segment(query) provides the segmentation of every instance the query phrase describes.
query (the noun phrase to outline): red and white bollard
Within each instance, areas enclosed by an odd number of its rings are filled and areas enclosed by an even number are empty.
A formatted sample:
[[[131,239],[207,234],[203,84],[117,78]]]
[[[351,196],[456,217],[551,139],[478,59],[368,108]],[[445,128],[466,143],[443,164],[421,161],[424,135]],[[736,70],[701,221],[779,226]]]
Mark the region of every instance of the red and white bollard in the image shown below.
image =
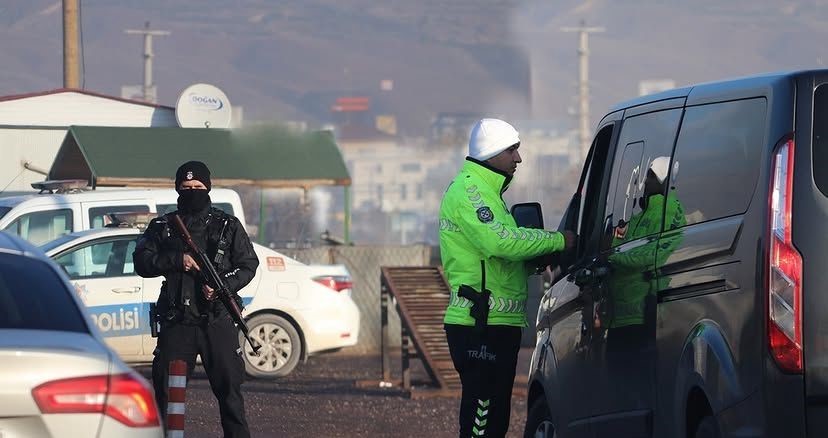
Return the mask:
[[[179,360],[170,361],[169,368],[168,385],[167,422],[166,420],[167,431],[166,438],[183,438],[184,434],[185,414],[185,402],[187,371],[187,361]]]

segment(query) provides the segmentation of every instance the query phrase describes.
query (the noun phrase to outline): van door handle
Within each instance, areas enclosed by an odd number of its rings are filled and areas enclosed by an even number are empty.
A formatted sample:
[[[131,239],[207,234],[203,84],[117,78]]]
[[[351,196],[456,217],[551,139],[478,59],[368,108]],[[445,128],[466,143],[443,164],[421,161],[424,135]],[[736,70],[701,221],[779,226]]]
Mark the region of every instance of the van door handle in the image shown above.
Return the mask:
[[[569,278],[578,286],[582,288],[586,286],[602,279],[609,274],[609,269],[605,266],[594,264],[578,269]]]
[[[112,292],[117,293],[136,293],[140,292],[141,288],[142,287],[134,286],[136,287],[120,288],[114,288],[113,287]]]

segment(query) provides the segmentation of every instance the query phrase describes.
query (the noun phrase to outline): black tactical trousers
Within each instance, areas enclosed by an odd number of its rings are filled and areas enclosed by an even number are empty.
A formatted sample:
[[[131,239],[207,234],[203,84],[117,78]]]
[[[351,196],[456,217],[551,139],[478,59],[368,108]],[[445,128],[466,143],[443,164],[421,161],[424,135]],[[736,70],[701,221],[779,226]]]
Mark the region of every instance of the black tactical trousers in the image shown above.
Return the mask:
[[[225,315],[210,322],[197,325],[189,325],[181,323],[172,323],[164,325],[159,335],[152,371],[155,394],[162,418],[166,417],[167,406],[169,362],[173,360],[183,360],[187,362],[188,381],[196,362],[196,355],[200,355],[213,392],[219,404],[223,432],[226,438],[246,438],[250,436],[245,416],[243,400],[240,387],[244,379],[244,364],[239,349],[238,330],[234,325],[229,315]],[[187,411],[185,415],[198,415]]]
[[[484,333],[477,331],[474,327],[446,324],[445,329],[450,352],[454,366],[461,378],[462,391],[459,420],[461,438],[476,437],[505,437],[509,427],[512,391],[521,339],[521,328],[509,326],[487,326]]]

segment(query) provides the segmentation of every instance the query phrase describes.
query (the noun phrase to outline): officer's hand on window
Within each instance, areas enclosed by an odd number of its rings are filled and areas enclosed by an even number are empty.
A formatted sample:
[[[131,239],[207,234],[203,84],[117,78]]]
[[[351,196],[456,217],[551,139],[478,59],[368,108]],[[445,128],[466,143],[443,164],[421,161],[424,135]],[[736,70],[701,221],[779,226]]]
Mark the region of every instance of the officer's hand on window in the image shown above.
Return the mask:
[[[188,253],[184,253],[183,258],[183,268],[186,273],[192,270],[200,271],[200,268],[192,256]]]
[[[565,250],[567,251],[572,250],[575,246],[577,242],[577,235],[573,231],[569,230],[562,231],[565,241]]]

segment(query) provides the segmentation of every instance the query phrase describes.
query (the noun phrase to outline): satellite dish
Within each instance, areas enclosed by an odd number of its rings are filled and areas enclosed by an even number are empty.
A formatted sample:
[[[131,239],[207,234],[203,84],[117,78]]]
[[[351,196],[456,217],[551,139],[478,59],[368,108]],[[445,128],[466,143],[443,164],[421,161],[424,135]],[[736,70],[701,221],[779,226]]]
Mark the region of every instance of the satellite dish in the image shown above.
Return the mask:
[[[231,119],[231,106],[226,94],[216,87],[208,84],[199,83],[189,86],[181,92],[176,105],[176,118],[179,126],[183,128],[229,128]]]

